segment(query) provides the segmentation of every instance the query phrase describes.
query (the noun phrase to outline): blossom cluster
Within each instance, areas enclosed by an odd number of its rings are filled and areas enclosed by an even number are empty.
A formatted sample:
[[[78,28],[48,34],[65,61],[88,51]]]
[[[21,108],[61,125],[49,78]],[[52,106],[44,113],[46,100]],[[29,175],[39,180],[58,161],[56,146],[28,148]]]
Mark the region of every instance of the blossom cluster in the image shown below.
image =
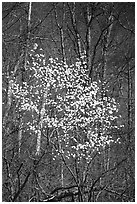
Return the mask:
[[[102,147],[104,147],[114,141],[111,136],[110,132],[117,120],[118,105],[114,98],[106,97],[101,97],[101,82],[91,82],[88,80],[87,71],[85,67],[86,61],[83,65],[77,58],[76,62],[70,65],[56,58],[50,58],[48,63],[46,65],[45,59],[46,59],[44,54],[35,53],[35,49],[32,49],[30,53],[31,62],[28,59],[27,70],[30,77],[23,88],[15,81],[13,89],[13,93],[15,97],[20,103],[19,109],[29,112],[32,118],[32,122],[27,122],[27,130],[36,134],[38,130],[38,123],[43,105],[44,103],[44,116],[41,121],[42,129],[47,127],[51,129],[58,129],[58,136],[52,137],[53,142],[56,143],[60,142],[64,155],[74,157],[79,154],[79,158],[84,157],[89,159],[91,152],[98,150]],[[45,91],[48,95],[44,98]],[[118,128],[116,124],[114,128]]]

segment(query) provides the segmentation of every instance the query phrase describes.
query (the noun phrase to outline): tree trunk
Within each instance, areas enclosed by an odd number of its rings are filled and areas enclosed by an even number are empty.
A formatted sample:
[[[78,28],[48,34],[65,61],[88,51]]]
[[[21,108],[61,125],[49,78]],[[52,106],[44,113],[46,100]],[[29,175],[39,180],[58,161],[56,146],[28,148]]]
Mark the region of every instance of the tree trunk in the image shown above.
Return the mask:
[[[21,83],[21,85],[23,89],[24,75],[26,68],[27,70],[27,66],[28,50],[28,46],[30,35],[30,29],[31,23],[30,25],[31,17],[31,10],[32,4],[33,3],[29,2],[28,15],[28,19],[27,32],[26,47],[24,55],[24,68],[21,70],[19,71],[21,72],[20,75],[22,75],[20,85]],[[22,126],[23,128],[22,124],[23,118],[20,119],[19,130],[18,134],[19,150],[19,158],[20,156],[21,147],[22,133]]]
[[[65,10],[64,12],[65,7],[64,9],[65,5],[63,2],[63,17],[61,25],[58,21],[58,18],[56,5],[54,5],[55,9],[54,7],[55,15],[55,17],[56,23],[60,33],[60,41],[61,49],[62,59],[64,63],[66,60],[65,50],[64,35],[63,26],[65,19]]]
[[[130,67],[129,62],[127,66],[128,66],[128,106],[127,104],[128,108],[128,142],[130,145],[131,134],[130,129],[131,131],[131,123],[132,119],[131,112],[131,108],[132,104],[131,106],[132,96],[132,83],[131,78]]]
[[[103,61],[102,68],[101,81],[102,85],[101,83],[101,88],[102,102],[104,99],[104,91],[106,78],[107,72],[107,67],[108,53],[108,49],[110,41],[111,32],[113,27],[113,20],[112,11],[108,19],[108,26],[109,24],[108,30],[107,28],[103,36],[103,40],[102,57]],[[110,157],[110,144],[107,150],[106,151],[104,147],[103,154],[103,160],[104,158],[103,164],[103,168],[106,172],[107,171],[109,167]],[[105,185],[103,179],[101,178],[101,184]]]
[[[43,124],[43,120],[45,113],[45,107],[47,103],[47,99],[48,93],[49,84],[47,82],[46,90],[43,97],[42,106],[40,113],[40,117],[38,127],[38,133],[37,140],[36,151],[36,155],[39,155],[40,154],[41,140],[41,131]]]
[[[91,53],[91,28],[92,18],[92,14],[90,12],[90,5],[88,2],[87,7],[87,12],[86,10],[87,16],[87,27],[86,42],[87,46],[86,47],[86,53],[87,61],[87,65],[89,72],[89,76],[92,82],[93,78],[93,69],[91,61],[91,56],[92,58]]]
[[[108,56],[107,58],[108,54],[108,49],[110,41],[110,38],[113,26],[113,19],[114,21],[112,14],[112,12],[108,19],[108,24],[109,26],[104,33],[103,38],[103,42],[102,55],[103,59],[102,62],[103,60],[102,69],[102,77],[101,75],[102,79],[101,78],[102,82],[106,79],[107,69],[107,64]]]

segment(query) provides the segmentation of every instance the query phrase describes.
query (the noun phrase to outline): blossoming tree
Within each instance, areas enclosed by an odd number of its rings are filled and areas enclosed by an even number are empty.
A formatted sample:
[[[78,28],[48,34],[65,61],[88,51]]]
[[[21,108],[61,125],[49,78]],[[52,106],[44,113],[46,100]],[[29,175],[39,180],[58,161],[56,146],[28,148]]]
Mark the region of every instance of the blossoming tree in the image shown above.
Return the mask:
[[[27,132],[32,136],[33,144],[35,140],[35,149],[33,149],[33,155],[40,156],[41,149],[45,149],[47,143],[50,143],[53,147],[52,152],[53,160],[61,160],[71,173],[77,184],[78,182],[74,174],[67,163],[71,163],[76,162],[78,166],[84,166],[83,173],[86,171],[88,166],[92,160],[95,153],[101,154],[104,149],[111,144],[119,141],[111,136],[111,131],[118,128],[117,122],[119,105],[115,100],[115,99],[105,95],[107,90],[100,81],[91,83],[88,77],[86,63],[83,56],[82,60],[76,59],[76,62],[70,65],[66,62],[63,62],[56,58],[57,59],[50,58],[48,62],[46,61],[46,57],[43,50],[38,48],[38,44],[34,44],[34,47],[28,52],[29,59],[27,63],[26,78],[26,83],[25,81],[21,87],[17,80],[13,84],[13,94],[18,105],[18,111],[23,113],[22,126],[24,133]],[[20,140],[18,144],[22,144]],[[26,119],[28,114],[29,119]],[[83,179],[84,181],[84,174]]]

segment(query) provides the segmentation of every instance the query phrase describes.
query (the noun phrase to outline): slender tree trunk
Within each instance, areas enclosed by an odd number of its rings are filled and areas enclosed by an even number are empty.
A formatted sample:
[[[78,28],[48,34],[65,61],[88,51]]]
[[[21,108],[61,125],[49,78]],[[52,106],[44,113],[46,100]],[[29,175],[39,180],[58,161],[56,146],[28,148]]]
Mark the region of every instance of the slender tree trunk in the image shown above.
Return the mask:
[[[67,4],[70,12],[71,22],[72,23],[73,33],[71,30],[71,34],[72,32],[75,39],[75,44],[73,40],[73,42],[75,47],[75,51],[81,61],[82,59],[82,47],[81,38],[77,27],[76,14],[76,4],[74,1],[72,4],[72,9],[69,4]]]
[[[81,58],[82,54],[81,42],[79,33],[77,28],[76,15],[76,5],[74,1],[73,5],[72,16],[73,22],[73,26],[75,31],[77,43],[77,47],[79,58]]]
[[[48,94],[49,84],[47,83],[46,89],[44,95],[43,96],[42,107],[40,113],[40,117],[38,127],[38,133],[37,140],[36,151],[36,155],[39,155],[40,154],[41,140],[41,132],[43,125],[43,119],[45,115],[46,109],[45,111],[45,107],[47,103],[47,98]]]
[[[107,32],[104,32],[103,38],[103,42],[102,55],[103,59],[102,62],[103,60],[102,69],[102,83],[105,79],[106,81],[107,68],[107,64],[108,56],[107,58],[108,52],[108,47],[110,42],[110,38],[113,26],[113,19],[112,12],[108,19],[108,24],[110,24],[110,25],[106,31]]]
[[[64,163],[62,159],[61,161],[61,184],[63,188],[64,186]],[[60,140],[58,130],[57,132],[58,136],[57,137],[58,139],[59,151],[62,155],[63,153],[62,152],[62,148],[61,141]]]
[[[18,136],[19,150],[18,149],[19,153],[19,158],[21,154],[21,147],[22,133],[22,129],[23,127],[22,126],[23,118],[20,119],[19,129]]]
[[[87,65],[89,73],[89,76],[92,82],[93,79],[93,70],[91,58],[91,27],[92,19],[92,15],[90,11],[90,5],[91,4],[87,3],[87,13],[86,11],[87,15],[87,28],[86,41],[87,47],[86,45],[86,49]]]
[[[27,68],[28,51],[28,47],[30,35],[30,30],[31,26],[30,22],[31,24],[31,12],[32,2],[27,3],[29,4],[28,7],[28,19],[27,32],[26,47],[24,55],[24,68],[22,69],[20,74],[22,75],[21,80],[22,80],[20,84],[21,84],[21,85],[23,89],[24,75],[25,71]],[[21,148],[21,144],[22,136],[23,130],[22,132],[23,128],[23,119],[22,117],[24,116],[21,116],[19,127],[18,137],[19,149],[19,156],[20,158]]]
[[[25,55],[25,59],[24,68],[26,71],[27,65],[28,51],[28,46],[30,38],[30,34],[31,24],[31,18],[32,6],[32,2],[29,2],[28,14],[28,18],[27,33],[26,46]]]
[[[103,62],[102,67],[101,84],[101,88],[102,102],[104,99],[104,92],[105,84],[107,73],[107,67],[108,53],[108,49],[110,41],[110,38],[113,26],[113,20],[112,11],[108,19],[108,24],[110,24],[110,25],[106,31],[105,32],[103,36],[103,41],[102,56],[103,60],[102,60]],[[106,151],[104,147],[103,156],[104,160],[103,162],[104,164],[103,163],[103,168],[106,172],[108,170],[110,161],[110,143],[109,146],[107,150]],[[101,184],[105,182],[103,180],[101,177]]]
[[[132,92],[132,85],[131,82],[132,84],[131,79],[130,67],[128,63],[128,143],[130,143],[131,135],[131,131],[130,133],[131,127],[131,119],[132,121],[131,112],[131,106]]]
[[[107,68],[107,64],[108,56],[107,58],[108,52],[108,47],[110,42],[110,38],[113,26],[113,25],[112,21],[113,23],[113,19],[112,12],[109,18],[109,22],[108,22],[110,25],[108,29],[107,34],[106,44],[104,52],[104,65],[103,69],[104,67],[103,74],[103,78],[105,82],[106,79]],[[106,151],[107,156],[106,154],[107,159],[106,164],[106,170],[105,168],[106,172],[109,168],[110,158],[110,144],[107,145],[109,146],[108,149]]]
[[[63,16],[62,23],[59,23],[58,20],[57,10],[56,5],[54,5],[55,9],[54,7],[55,15],[55,17],[56,23],[60,33],[60,41],[61,47],[62,59],[64,63],[66,60],[65,48],[64,37],[64,33],[63,26],[65,19],[65,9],[64,11],[65,7],[65,5],[63,2]]]
[[[61,186],[64,187],[64,164],[62,160],[61,163]]]

